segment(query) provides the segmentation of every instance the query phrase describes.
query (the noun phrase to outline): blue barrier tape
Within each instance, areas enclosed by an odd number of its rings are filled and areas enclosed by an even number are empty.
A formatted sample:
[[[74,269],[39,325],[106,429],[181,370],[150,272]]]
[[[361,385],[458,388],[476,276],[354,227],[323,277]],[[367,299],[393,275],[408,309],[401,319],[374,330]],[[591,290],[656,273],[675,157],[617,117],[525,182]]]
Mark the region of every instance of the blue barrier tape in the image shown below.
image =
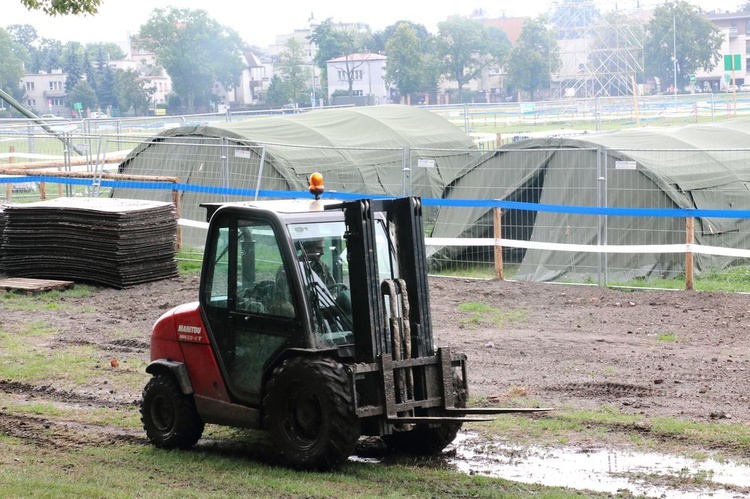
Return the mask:
[[[569,214],[668,218],[677,217],[716,218],[750,218],[750,210],[685,209],[681,208],[662,209],[656,208],[623,208],[556,205],[497,200],[489,200],[422,198],[422,205],[427,206],[477,208],[495,208]],[[256,194],[255,189],[246,189],[195,185],[179,183],[101,179],[100,186],[111,188],[161,190],[170,190],[254,198]],[[17,183],[42,182],[75,185],[93,185],[93,179],[44,176],[0,176],[0,183]],[[344,200],[371,199],[390,199],[394,196],[364,194],[360,193],[327,192],[322,195],[323,198]],[[310,198],[310,193],[303,191],[258,190],[258,197],[291,199],[296,198]]]

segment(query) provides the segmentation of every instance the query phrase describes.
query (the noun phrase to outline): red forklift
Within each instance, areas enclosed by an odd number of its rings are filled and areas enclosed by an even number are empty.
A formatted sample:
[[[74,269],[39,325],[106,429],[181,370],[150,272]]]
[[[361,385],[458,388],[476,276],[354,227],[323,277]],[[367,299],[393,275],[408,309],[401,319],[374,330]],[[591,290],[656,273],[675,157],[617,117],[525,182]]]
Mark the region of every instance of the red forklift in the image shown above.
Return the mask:
[[[141,415],[148,439],[158,448],[191,448],[200,438],[206,423],[267,430],[287,464],[295,468],[326,470],[350,457],[360,436],[379,436],[388,447],[416,454],[438,454],[454,440],[463,422],[491,419],[495,413],[544,411],[540,408],[467,408],[468,392],[466,355],[433,345],[421,202],[419,198],[344,201],[320,200],[322,177],[313,173],[310,189],[316,199],[205,204],[209,225],[204,254],[198,301],[177,307],[163,314],[152,328],[151,361],[146,370],[152,377],[142,393]]]

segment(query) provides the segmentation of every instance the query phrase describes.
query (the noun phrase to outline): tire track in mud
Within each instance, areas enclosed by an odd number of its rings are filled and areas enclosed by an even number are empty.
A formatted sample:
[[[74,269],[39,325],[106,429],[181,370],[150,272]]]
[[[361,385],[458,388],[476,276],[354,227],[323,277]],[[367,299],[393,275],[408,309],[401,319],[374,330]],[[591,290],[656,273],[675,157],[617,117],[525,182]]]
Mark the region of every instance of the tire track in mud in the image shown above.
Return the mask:
[[[118,426],[107,426],[84,423],[77,421],[65,420],[25,414],[13,414],[0,410],[0,433],[31,443],[35,446],[48,449],[76,449],[96,445],[106,445],[118,443],[125,443],[147,445],[147,440],[141,432]]]
[[[111,444],[120,442],[147,445],[147,440],[141,431],[113,425],[100,425],[68,419],[28,414],[18,414],[7,412],[7,407],[0,406],[0,433],[31,443],[38,447],[52,449],[74,449],[94,445]],[[56,389],[46,385],[39,386],[7,380],[0,380],[0,392],[36,400],[61,403],[72,406],[96,408],[119,409],[131,407],[135,404]]]
[[[546,390],[553,391],[559,391],[571,393],[576,396],[593,398],[610,396],[613,397],[643,397],[652,396],[658,392],[649,386],[622,383],[606,382],[583,382],[581,383],[567,383],[562,385],[546,387]]]
[[[37,386],[25,383],[8,380],[0,380],[0,392],[26,396],[33,398],[39,398],[69,404],[89,407],[120,408],[136,405],[138,401],[129,402],[107,399],[90,395],[76,393],[62,390],[58,390],[48,385]]]

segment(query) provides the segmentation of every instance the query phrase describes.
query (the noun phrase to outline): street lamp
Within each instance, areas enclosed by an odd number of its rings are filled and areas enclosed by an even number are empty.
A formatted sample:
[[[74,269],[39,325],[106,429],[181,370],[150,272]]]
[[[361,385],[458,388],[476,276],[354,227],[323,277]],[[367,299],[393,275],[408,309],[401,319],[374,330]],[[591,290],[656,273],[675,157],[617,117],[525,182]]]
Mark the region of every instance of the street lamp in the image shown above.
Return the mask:
[[[311,102],[311,106],[312,108],[316,107],[316,103],[315,82],[315,78],[316,80],[315,71],[315,65],[313,62],[312,67],[312,83]]]
[[[676,17],[673,13],[673,75],[674,97],[676,101],[677,89],[677,69],[676,46]]]

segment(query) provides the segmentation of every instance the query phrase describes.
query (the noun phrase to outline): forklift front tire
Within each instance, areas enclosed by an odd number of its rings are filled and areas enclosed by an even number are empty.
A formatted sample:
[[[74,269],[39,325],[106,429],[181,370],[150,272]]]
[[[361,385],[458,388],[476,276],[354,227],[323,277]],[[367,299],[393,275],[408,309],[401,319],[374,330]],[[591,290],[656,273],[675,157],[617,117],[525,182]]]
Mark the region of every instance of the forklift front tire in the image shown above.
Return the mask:
[[[141,419],[149,441],[156,447],[166,449],[180,448],[187,449],[193,446],[201,437],[204,427],[204,423],[201,419],[195,406],[193,396],[183,394],[173,376],[166,374],[157,374],[148,382],[142,393],[141,410]]]

